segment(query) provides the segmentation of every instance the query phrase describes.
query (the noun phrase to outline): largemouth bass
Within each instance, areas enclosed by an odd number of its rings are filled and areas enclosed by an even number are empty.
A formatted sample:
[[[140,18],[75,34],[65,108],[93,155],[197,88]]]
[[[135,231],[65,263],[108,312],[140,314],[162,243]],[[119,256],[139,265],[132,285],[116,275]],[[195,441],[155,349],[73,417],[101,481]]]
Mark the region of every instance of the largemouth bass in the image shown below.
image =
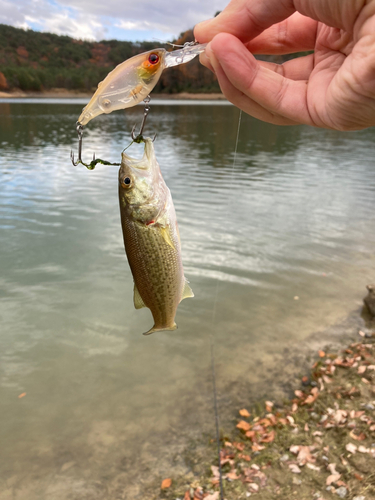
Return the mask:
[[[171,194],[163,179],[160,168],[155,156],[153,141],[149,138],[144,138],[145,147],[142,159],[133,159],[123,151],[121,166],[119,172],[119,195],[121,220],[125,249],[134,280],[134,305],[136,309],[147,307],[151,310],[155,325],[148,331],[144,335],[159,331],[176,329],[175,317],[178,305],[183,299],[194,295],[184,275],[181,257],[181,246],[175,211]]]

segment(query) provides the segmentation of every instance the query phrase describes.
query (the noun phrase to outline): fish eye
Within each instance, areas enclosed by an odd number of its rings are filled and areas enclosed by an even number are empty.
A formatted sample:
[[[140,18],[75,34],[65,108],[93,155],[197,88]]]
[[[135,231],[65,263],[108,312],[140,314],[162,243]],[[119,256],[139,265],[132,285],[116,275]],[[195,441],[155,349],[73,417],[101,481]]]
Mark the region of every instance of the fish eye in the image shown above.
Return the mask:
[[[153,63],[153,65],[158,63],[159,61],[159,56],[155,53],[151,53],[148,59],[148,60],[152,65]]]
[[[128,177],[126,177],[122,180],[121,185],[125,188],[126,188],[130,187],[131,183],[131,178],[127,176]]]

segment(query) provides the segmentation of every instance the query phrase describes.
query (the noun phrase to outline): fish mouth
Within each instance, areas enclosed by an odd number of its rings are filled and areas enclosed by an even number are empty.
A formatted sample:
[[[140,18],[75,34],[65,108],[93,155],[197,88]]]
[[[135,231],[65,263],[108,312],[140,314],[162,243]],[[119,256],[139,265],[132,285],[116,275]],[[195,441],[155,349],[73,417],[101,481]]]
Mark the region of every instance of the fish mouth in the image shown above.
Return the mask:
[[[136,169],[146,170],[151,168],[154,160],[155,160],[155,156],[153,144],[153,139],[146,137],[141,140],[144,142],[144,150],[143,155],[141,159],[134,158],[130,156],[125,152],[122,152],[122,163]]]

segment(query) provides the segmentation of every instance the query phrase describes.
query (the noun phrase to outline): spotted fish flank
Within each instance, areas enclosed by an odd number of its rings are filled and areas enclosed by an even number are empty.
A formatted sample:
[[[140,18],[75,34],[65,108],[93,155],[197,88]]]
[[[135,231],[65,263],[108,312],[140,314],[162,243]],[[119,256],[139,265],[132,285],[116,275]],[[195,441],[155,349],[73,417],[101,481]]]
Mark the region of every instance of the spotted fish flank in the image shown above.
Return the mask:
[[[125,248],[129,263],[134,279],[134,304],[136,309],[147,307],[151,310],[154,320],[154,326],[145,335],[158,331],[176,329],[175,317],[178,305],[183,299],[194,295],[184,275],[181,257],[181,248],[176,216],[172,199],[170,192],[161,174],[160,168],[155,156],[153,143],[150,138],[144,138],[145,147],[143,157],[139,159],[133,159],[123,152],[121,166],[119,172],[119,195],[121,219]]]

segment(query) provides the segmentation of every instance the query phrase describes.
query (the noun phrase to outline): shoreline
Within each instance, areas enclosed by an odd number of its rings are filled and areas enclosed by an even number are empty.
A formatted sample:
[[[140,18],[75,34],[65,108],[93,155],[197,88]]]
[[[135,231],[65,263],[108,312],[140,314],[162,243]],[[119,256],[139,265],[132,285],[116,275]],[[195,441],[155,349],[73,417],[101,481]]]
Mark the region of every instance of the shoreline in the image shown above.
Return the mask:
[[[20,90],[4,91],[0,91],[0,98],[4,99],[9,98],[9,99],[20,98],[57,98],[61,99],[66,98],[85,98],[90,99],[94,92],[85,92],[63,89],[58,88],[44,91],[24,91]],[[156,99],[171,100],[226,100],[225,96],[221,93],[192,93],[182,92],[184,93],[170,94],[153,94],[152,97]]]
[[[265,401],[263,397],[249,402],[244,406],[233,408],[231,422],[220,429],[220,459],[226,500],[243,500],[254,496],[260,500],[286,499],[291,500],[370,500],[375,498],[375,352],[375,319],[362,314],[364,310],[352,312],[344,322],[334,325],[316,338],[307,339],[305,346],[296,349],[296,354],[304,358],[305,369],[297,363],[299,376],[292,381],[290,396],[278,401]],[[153,481],[146,492],[151,500],[219,500],[220,471],[218,466],[216,438],[212,433],[191,447],[185,458],[190,470],[184,474],[170,474]],[[309,351],[313,353],[310,361]]]

